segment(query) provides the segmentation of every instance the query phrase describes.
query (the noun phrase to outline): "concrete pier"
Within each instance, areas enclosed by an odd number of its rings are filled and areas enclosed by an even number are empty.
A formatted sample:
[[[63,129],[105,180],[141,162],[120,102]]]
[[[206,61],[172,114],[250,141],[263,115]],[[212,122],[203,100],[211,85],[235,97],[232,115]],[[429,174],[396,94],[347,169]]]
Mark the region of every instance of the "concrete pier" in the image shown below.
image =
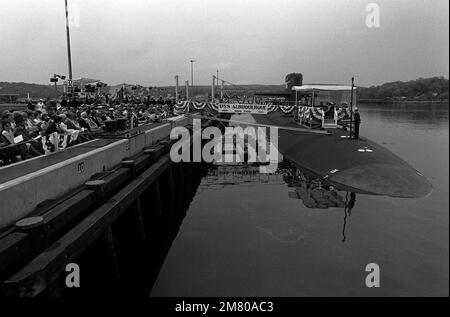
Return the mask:
[[[17,220],[34,212],[39,204],[56,199],[82,185],[95,174],[114,169],[123,159],[131,157],[142,151],[147,147],[153,145],[167,137],[174,126],[185,126],[192,120],[183,116],[173,118],[170,122],[155,124],[147,124],[131,130],[124,135],[95,140],[71,147],[63,151],[13,164],[0,168],[0,226],[0,230],[6,226],[13,224]]]
[[[62,195],[44,208],[37,208],[4,232],[0,238],[0,276],[2,295],[17,297],[120,294],[135,295],[148,295],[165,256],[176,234],[205,171],[204,163],[172,163],[169,153],[172,141],[167,137],[173,124],[190,125],[186,118],[179,118],[172,123],[159,126],[127,139],[113,141],[105,153],[93,150],[66,164],[62,164],[22,180],[33,182],[33,178],[54,176],[54,180],[47,185],[52,188],[68,184],[55,176],[68,171],[81,161],[96,167],[86,167],[91,175],[88,179],[77,178],[82,184],[71,181]],[[67,288],[65,282],[66,268],[71,262],[79,265],[84,283],[81,288]],[[111,155],[105,169],[100,165],[107,152]],[[1,190],[17,190],[21,183],[11,184]],[[7,206],[23,206],[10,200]],[[18,220],[16,215],[10,219]]]

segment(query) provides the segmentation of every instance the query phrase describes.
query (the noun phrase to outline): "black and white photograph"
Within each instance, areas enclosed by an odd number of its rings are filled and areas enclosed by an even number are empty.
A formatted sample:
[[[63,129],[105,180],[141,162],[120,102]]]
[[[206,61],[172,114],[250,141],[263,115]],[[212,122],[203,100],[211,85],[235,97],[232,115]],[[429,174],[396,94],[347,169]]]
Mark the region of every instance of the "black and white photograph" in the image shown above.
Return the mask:
[[[0,298],[139,297],[171,313],[194,312],[203,315],[222,312],[280,312],[290,305],[314,298],[449,298],[449,0],[1,0],[0,17]]]

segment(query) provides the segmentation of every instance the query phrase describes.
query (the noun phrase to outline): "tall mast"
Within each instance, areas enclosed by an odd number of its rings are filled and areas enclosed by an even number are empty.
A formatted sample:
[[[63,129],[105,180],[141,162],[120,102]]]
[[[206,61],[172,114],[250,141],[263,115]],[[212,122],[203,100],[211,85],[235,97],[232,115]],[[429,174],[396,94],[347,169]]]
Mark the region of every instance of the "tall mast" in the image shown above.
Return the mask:
[[[66,33],[67,43],[68,63],[69,79],[70,87],[69,89],[71,92],[72,88],[72,78],[73,80],[72,73],[71,53],[70,38],[69,24],[68,13],[68,5],[67,0],[65,0],[65,7],[66,27]]]

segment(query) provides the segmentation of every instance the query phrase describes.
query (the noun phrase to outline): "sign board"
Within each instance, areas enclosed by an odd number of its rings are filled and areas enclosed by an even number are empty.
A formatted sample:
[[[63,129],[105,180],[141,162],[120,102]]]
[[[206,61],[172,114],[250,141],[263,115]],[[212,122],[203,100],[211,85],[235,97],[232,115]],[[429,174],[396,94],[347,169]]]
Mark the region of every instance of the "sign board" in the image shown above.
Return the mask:
[[[219,113],[240,113],[261,114],[267,114],[268,112],[268,105],[260,104],[237,104],[239,103],[231,104],[219,103],[218,105],[218,109]]]

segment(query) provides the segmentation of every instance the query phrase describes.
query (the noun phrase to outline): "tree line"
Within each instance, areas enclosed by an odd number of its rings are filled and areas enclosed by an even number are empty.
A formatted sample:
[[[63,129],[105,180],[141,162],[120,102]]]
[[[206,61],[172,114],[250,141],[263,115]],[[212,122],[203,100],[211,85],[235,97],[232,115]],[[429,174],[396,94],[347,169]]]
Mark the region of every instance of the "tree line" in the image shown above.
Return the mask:
[[[420,78],[406,82],[398,81],[386,83],[378,86],[373,86],[366,88],[362,88],[358,89],[358,99],[373,99],[396,100],[425,100],[423,101],[432,100],[449,100],[449,80],[442,77],[432,77],[430,78]]]

